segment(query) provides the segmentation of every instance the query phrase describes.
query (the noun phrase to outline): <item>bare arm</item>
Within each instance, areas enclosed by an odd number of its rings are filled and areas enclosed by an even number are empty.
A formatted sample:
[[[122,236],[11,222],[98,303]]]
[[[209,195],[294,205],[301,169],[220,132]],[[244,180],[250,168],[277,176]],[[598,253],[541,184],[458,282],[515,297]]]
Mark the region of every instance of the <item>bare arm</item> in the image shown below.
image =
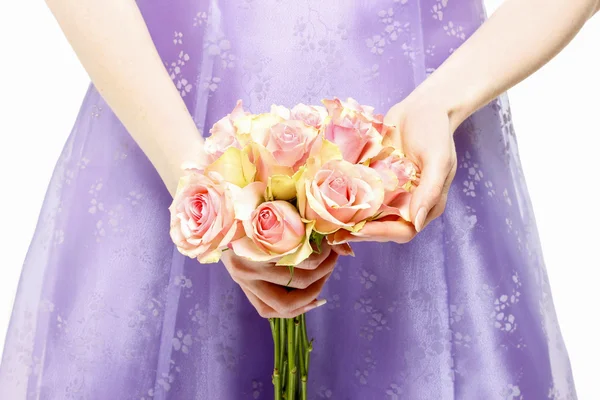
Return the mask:
[[[537,70],[551,59],[567,45],[582,27],[600,8],[600,0],[506,0],[490,18],[431,75],[405,99],[391,108],[385,117],[389,124],[399,127],[401,146],[405,153],[417,163],[422,172],[420,184],[413,192],[409,213],[417,232],[444,212],[451,182],[454,178],[457,166],[456,153],[452,135],[462,122],[481,107]],[[363,229],[361,240],[392,240],[403,243],[411,239],[415,233],[409,226],[393,221],[367,223]]]
[[[153,164],[170,192],[174,193],[181,171],[180,167],[183,162],[199,161],[202,145],[202,138],[182,99],[168,74],[156,49],[135,0],[45,0],[98,91]]]
[[[441,65],[421,87],[420,91],[434,91],[442,98],[448,111],[453,129],[478,109],[537,70],[551,59],[569,43],[582,27],[600,8],[600,0],[506,0],[490,18],[455,52]]]

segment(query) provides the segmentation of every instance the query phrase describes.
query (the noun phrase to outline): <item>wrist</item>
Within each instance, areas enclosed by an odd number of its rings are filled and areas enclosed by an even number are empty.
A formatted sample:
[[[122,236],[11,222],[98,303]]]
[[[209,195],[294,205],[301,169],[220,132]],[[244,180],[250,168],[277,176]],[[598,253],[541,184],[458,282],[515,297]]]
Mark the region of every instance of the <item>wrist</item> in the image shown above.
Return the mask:
[[[185,169],[192,168],[203,169],[207,164],[207,157],[203,149],[202,143],[201,141],[190,146],[185,151],[181,151],[174,154],[166,155],[164,172],[160,174],[163,180],[165,185],[171,194],[174,195],[179,181],[182,176],[185,175]]]
[[[478,88],[474,85],[470,85],[457,74],[452,75],[446,70],[440,67],[414,90],[409,97],[414,99],[418,102],[426,102],[435,104],[438,109],[442,108],[448,117],[451,133],[455,132],[459,125],[463,122],[479,108],[478,101],[480,97]]]

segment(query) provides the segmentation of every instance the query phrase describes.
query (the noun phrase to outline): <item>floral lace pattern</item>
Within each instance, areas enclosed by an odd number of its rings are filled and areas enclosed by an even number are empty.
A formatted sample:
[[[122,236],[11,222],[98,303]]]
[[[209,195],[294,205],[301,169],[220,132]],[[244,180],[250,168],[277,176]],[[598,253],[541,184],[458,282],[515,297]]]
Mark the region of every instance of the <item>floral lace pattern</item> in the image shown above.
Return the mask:
[[[268,324],[261,320],[221,265],[201,265],[177,253],[169,239],[167,208],[171,200],[153,167],[91,84],[54,172],[24,266],[0,369],[0,394],[6,399],[271,399],[272,342]],[[445,214],[407,245],[362,243],[355,246],[356,257],[341,259],[323,293],[328,305],[308,314],[309,332],[316,339],[310,379],[313,399],[543,399],[577,399],[568,356],[560,331],[521,166],[507,98],[502,95],[463,123],[455,135],[459,164]],[[383,112],[407,95],[472,34],[487,16],[479,0],[367,0],[354,2],[303,0],[138,0],[165,67],[203,133],[241,98],[249,109],[257,113],[274,104],[317,103],[321,98],[350,96]]]

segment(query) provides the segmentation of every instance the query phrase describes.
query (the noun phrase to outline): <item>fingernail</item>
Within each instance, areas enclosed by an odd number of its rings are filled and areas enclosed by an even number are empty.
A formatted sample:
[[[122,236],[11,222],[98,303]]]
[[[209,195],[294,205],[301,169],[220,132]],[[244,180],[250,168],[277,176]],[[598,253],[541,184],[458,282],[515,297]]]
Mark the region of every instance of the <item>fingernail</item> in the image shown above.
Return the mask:
[[[414,225],[417,232],[419,232],[422,230],[424,222],[425,222],[426,215],[426,211],[425,207],[421,207],[418,211],[416,216],[415,219]]]
[[[337,254],[342,256],[346,256],[351,255],[349,256],[354,256],[354,253],[349,243],[345,243],[341,244],[335,245],[331,249],[337,253]]]
[[[325,299],[321,299],[316,302],[315,308],[317,308],[321,306],[326,304],[327,302],[327,300]]]
[[[307,312],[315,309],[327,303],[327,300],[325,299],[321,299],[319,300],[318,300],[312,304],[307,306],[305,310],[305,312]]]

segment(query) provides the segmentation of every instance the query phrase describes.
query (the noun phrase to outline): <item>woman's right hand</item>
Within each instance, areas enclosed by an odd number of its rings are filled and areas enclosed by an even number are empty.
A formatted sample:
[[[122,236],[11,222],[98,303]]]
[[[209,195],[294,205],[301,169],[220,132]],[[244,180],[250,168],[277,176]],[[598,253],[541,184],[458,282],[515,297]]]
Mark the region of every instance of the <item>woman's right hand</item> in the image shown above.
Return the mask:
[[[292,318],[325,304],[326,301],[317,299],[326,281],[332,273],[339,255],[323,240],[321,253],[314,253],[305,261],[294,267],[293,276],[290,283],[290,270],[284,266],[276,266],[274,262],[254,262],[236,255],[230,250],[223,252],[221,259],[232,278],[242,289],[251,303],[263,318]]]

